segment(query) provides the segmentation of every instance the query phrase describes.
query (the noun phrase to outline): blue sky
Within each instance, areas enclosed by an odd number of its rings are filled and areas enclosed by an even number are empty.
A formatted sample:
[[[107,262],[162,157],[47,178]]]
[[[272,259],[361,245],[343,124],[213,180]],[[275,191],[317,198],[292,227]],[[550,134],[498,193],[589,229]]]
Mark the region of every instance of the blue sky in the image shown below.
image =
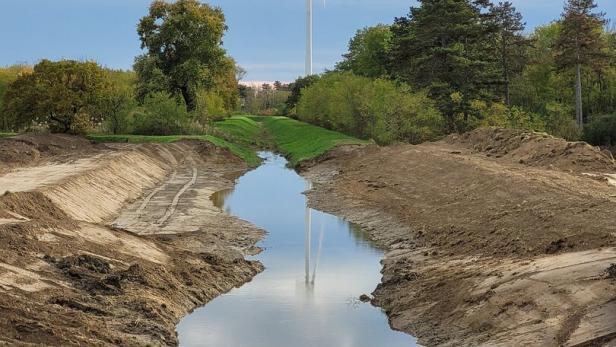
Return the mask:
[[[34,63],[43,58],[93,59],[108,67],[127,69],[131,67],[134,57],[140,53],[139,41],[135,29],[139,18],[146,14],[149,0],[0,0],[0,43],[0,66],[18,63]],[[231,55],[248,71],[247,80],[276,80],[289,81],[302,74],[304,68],[305,26],[305,0],[213,0],[209,2],[225,9],[229,29],[225,41],[225,46]],[[319,72],[334,65],[345,51],[347,42],[357,29],[381,23],[391,23],[394,17],[407,14],[411,5],[416,5],[416,0],[325,0],[315,0],[315,70]],[[559,17],[564,0],[512,0],[524,16],[529,28],[549,22]],[[616,0],[598,0],[599,7],[610,18],[616,17]]]

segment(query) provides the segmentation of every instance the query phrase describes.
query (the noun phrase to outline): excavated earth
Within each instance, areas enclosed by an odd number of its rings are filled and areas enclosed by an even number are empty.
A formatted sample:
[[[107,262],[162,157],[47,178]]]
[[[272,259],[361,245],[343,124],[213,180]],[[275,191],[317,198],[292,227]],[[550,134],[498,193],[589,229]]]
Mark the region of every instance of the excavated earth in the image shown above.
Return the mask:
[[[263,268],[261,264],[244,260],[244,256],[260,251],[253,245],[264,235],[262,231],[225,213],[213,205],[209,198],[213,192],[231,187],[235,178],[249,170],[243,162],[228,152],[202,142],[183,142],[171,144],[126,145],[94,145],[82,138],[52,135],[27,135],[0,141],[0,345],[15,346],[164,346],[177,344],[175,326],[183,316],[217,296],[248,281]]]
[[[304,174],[316,184],[308,194],[311,206],[344,217],[367,230],[376,241],[388,251],[383,263],[383,281],[374,293],[373,303],[385,309],[394,328],[417,336],[424,346],[616,346],[616,165],[611,154],[583,143],[571,143],[544,135],[513,130],[481,129],[462,136],[453,136],[438,142],[419,145],[401,145],[384,148],[373,146],[338,148],[324,155],[317,164],[305,169]]]

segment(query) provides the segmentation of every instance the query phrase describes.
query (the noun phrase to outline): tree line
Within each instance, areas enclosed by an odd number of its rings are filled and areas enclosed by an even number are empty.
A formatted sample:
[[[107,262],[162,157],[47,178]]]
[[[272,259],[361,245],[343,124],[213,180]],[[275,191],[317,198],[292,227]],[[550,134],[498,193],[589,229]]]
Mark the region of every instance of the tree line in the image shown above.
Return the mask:
[[[18,66],[0,69],[0,125],[4,131],[20,131],[30,129],[48,129],[55,132],[83,133],[89,131],[164,135],[207,132],[209,121],[225,117],[239,106],[238,78],[242,71],[222,47],[222,40],[227,28],[222,10],[195,0],[179,0],[171,3],[161,0],[156,0],[150,5],[148,14],[140,20],[137,29],[144,53],[136,58],[132,71],[117,71],[106,69],[94,62],[69,60],[54,61],[42,60],[33,67]]]
[[[360,29],[350,41],[348,51],[335,69],[322,75],[295,81],[304,87],[290,99],[290,113],[301,119],[385,143],[395,141],[421,141],[449,133],[466,131],[479,126],[513,127],[546,132],[573,140],[583,137],[599,145],[616,145],[615,111],[616,101],[616,33],[608,28],[604,13],[598,12],[595,0],[566,0],[562,17],[527,34],[523,17],[509,1],[494,3],[488,0],[420,0],[418,6],[412,7],[409,14],[395,19],[392,24]],[[398,124],[406,124],[408,130],[420,136],[401,133]],[[337,89],[339,95],[325,100],[325,96]],[[379,91],[379,86],[388,85],[390,92]],[[430,116],[435,110],[439,113],[438,119]],[[374,110],[379,102],[384,108]],[[362,83],[372,87],[359,88]]]

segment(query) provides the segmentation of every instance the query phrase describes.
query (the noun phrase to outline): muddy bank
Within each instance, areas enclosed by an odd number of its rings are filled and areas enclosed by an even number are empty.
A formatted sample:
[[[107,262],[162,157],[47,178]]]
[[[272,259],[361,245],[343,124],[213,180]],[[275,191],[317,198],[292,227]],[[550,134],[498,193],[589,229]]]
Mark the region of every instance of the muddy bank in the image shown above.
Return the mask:
[[[222,212],[211,204],[209,196],[212,192],[230,187],[234,179],[247,170],[245,164],[227,152],[199,141],[160,145],[119,145],[51,152],[32,161],[7,164],[0,179],[0,191],[5,192],[0,198],[0,326],[0,344],[14,345],[165,346],[176,344],[175,326],[181,317],[219,295],[248,281],[263,268],[261,264],[244,260],[244,255],[257,252],[253,245],[262,237],[263,232]],[[11,148],[15,143],[0,143],[0,148]]]
[[[383,265],[383,283],[376,289],[373,303],[386,309],[393,327],[417,336],[422,344],[449,346],[602,346],[616,343],[616,283],[608,270],[616,260],[616,186],[611,185],[605,174],[616,173],[616,166],[609,155],[589,146],[558,141],[538,135],[494,130],[482,130],[459,138],[415,146],[403,145],[386,148],[370,146],[359,149],[339,148],[304,174],[317,184],[309,196],[313,207],[344,217],[362,226],[378,242],[389,250]]]

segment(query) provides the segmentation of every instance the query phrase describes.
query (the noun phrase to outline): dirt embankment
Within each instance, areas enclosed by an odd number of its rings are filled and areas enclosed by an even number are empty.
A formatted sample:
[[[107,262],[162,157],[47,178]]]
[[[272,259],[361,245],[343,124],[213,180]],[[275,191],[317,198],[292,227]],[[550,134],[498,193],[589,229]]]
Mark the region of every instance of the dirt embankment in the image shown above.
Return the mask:
[[[56,153],[48,152],[32,161],[12,162],[0,177],[0,210],[0,345],[105,346],[164,346],[176,344],[175,325],[188,312],[227,291],[248,281],[263,268],[259,263],[244,260],[244,255],[257,252],[253,244],[262,237],[262,231],[225,214],[210,203],[209,196],[212,192],[230,187],[235,179],[248,168],[241,161],[225,151],[201,142],[187,142],[164,145],[141,145],[91,146],[87,141],[75,147],[62,147],[65,141],[83,141],[64,137],[45,136],[39,144],[36,137],[31,137],[29,146],[39,151],[43,142],[51,142],[50,148],[64,148]],[[15,140],[0,140],[0,147],[5,152],[20,151],[23,143]]]
[[[374,239],[389,250],[383,264],[383,282],[375,292],[373,302],[387,311],[393,327],[419,337],[421,343],[430,346],[612,346],[616,337],[616,283],[610,270],[616,261],[616,187],[610,179],[616,172],[616,166],[611,156],[585,144],[570,143],[538,134],[496,129],[482,129],[469,134],[419,146],[403,145],[386,148],[370,146],[359,149],[340,148],[331,153],[326,160],[304,173],[317,184],[309,196],[314,207],[345,217],[367,229]]]

